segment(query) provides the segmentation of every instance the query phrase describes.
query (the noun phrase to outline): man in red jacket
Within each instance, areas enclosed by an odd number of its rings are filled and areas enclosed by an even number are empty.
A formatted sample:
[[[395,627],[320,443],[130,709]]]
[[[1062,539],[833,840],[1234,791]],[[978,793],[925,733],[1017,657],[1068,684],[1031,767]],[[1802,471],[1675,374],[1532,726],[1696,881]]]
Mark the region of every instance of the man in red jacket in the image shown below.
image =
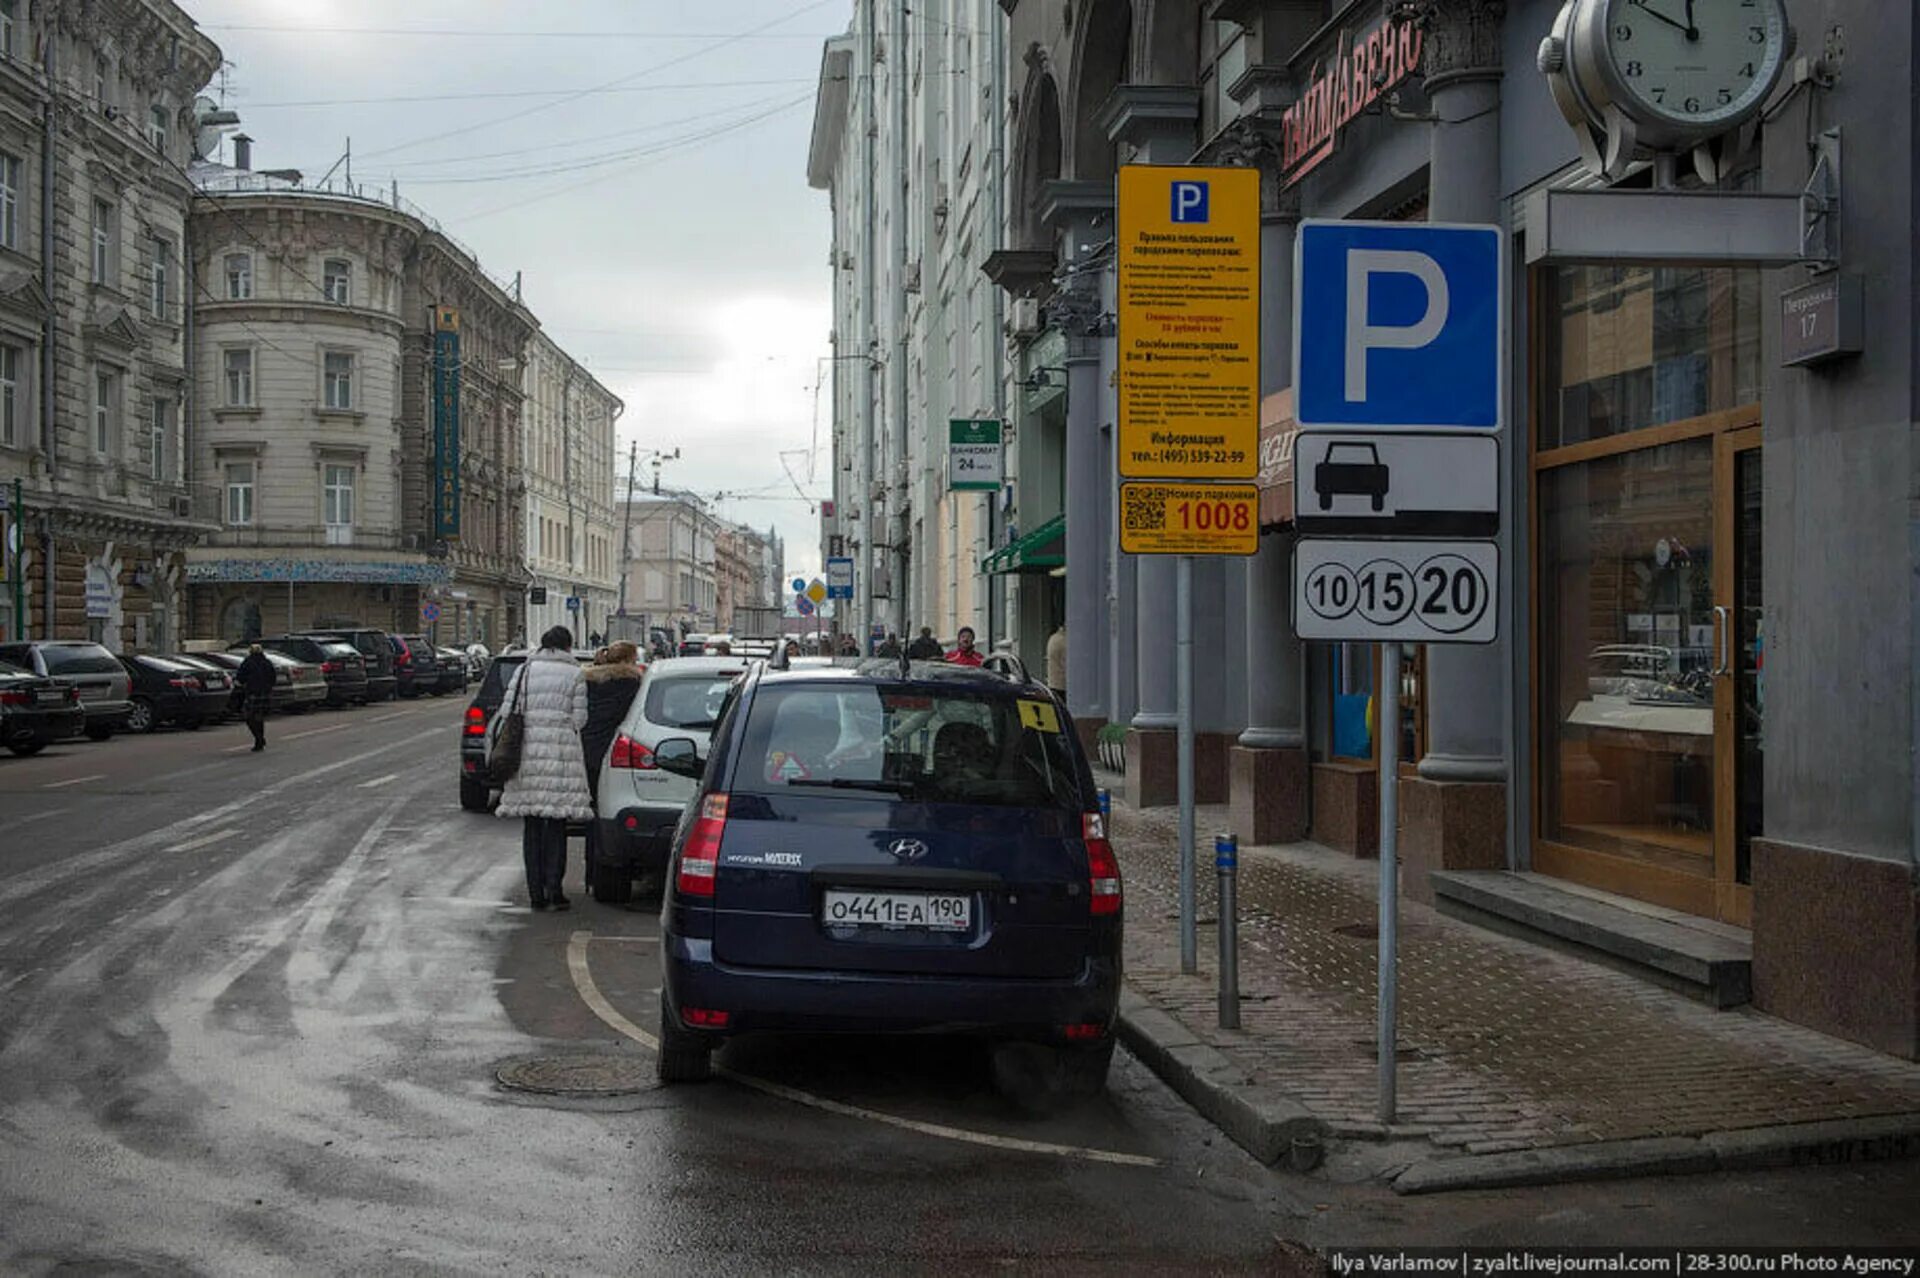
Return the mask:
[[[949,663],[977,667],[983,665],[983,657],[975,648],[975,633],[972,628],[963,626],[958,630],[956,649],[945,654],[944,660]]]

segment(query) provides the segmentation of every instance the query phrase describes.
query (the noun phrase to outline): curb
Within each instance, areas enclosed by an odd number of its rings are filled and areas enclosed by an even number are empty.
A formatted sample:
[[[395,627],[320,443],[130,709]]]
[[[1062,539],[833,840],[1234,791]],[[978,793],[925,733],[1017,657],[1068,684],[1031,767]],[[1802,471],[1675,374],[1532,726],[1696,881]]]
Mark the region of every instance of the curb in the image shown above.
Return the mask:
[[[1721,1131],[1693,1137],[1655,1137],[1484,1155],[1431,1159],[1413,1165],[1394,1178],[1391,1188],[1398,1194],[1418,1194],[1663,1175],[1878,1161],[1920,1157],[1920,1112],[1895,1115]]]
[[[1223,1053],[1199,1040],[1190,1030],[1128,987],[1122,993],[1117,1022],[1118,1038],[1178,1094],[1243,1149],[1263,1164],[1272,1165],[1284,1158],[1295,1171],[1310,1171],[1324,1156],[1327,1124],[1289,1097],[1269,1089],[1254,1087]]]

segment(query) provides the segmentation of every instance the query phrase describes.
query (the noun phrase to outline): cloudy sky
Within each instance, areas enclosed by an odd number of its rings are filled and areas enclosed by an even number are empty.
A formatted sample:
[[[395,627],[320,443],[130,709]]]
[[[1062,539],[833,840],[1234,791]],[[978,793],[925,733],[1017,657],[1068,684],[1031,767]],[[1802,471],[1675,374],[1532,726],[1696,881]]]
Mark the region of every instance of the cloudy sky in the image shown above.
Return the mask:
[[[625,401],[621,453],[636,439],[643,450],[681,450],[662,480],[721,500],[723,514],[788,538],[789,569],[812,573],[818,567],[817,522],[796,487],[814,497],[828,492],[827,453],[808,451],[816,443],[816,382],[830,327],[826,193],[809,189],[804,173],[822,39],[845,28],[852,0],[179,0],[226,55],[225,99],[254,141],[254,167],[326,173],[345,152],[351,137],[353,180],[398,188],[472,249],[496,277],[522,272],[525,297],[547,331]],[[817,442],[824,448],[830,425],[818,420]]]

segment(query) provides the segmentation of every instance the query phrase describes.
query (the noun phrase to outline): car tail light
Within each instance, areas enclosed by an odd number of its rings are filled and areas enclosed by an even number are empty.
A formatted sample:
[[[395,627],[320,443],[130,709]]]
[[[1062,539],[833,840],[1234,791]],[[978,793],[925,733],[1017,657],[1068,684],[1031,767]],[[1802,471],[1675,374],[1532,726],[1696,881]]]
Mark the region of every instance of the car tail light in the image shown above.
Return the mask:
[[[485,735],[487,727],[486,715],[484,710],[478,706],[470,706],[466,713],[464,729],[464,735],[471,737]]]
[[[191,689],[198,689],[199,681],[191,677],[175,677],[168,680],[169,685],[176,688]]]
[[[1071,1023],[1061,1027],[1064,1038],[1071,1042],[1082,1042],[1095,1041],[1106,1036],[1106,1025],[1099,1023]]]
[[[337,661],[325,661],[320,664],[320,669],[323,674],[338,674],[344,669],[343,664]]]
[[[5,691],[0,693],[0,705],[25,706],[31,705],[34,700],[34,694],[26,691]],[[69,689],[69,694],[74,690]]]
[[[714,895],[718,857],[723,837],[728,806],[728,795],[718,794],[708,796],[703,800],[699,816],[693,825],[681,854],[676,883],[678,892],[685,896],[710,898]]]
[[[646,743],[635,741],[623,733],[617,735],[612,745],[609,763],[612,768],[623,769],[656,770],[656,765],[653,751]]]
[[[80,702],[81,698],[78,688],[74,686],[69,686],[65,689],[67,700],[70,704],[76,704]]]
[[[684,1007],[680,1009],[680,1019],[688,1027],[716,1029],[724,1028],[730,1023],[730,1012],[724,1010]]]
[[[1120,871],[1113,849],[1106,836],[1104,816],[1097,812],[1083,813],[1083,835],[1088,861],[1090,888],[1090,913],[1097,916],[1119,914],[1122,903],[1122,889]]]

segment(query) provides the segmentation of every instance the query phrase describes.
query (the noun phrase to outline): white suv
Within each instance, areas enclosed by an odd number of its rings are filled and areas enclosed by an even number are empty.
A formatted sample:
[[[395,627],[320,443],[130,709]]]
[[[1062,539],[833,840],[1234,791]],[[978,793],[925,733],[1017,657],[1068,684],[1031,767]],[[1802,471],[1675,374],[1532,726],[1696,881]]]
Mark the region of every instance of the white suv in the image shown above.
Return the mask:
[[[604,759],[587,761],[600,769],[595,838],[590,845],[587,879],[591,895],[600,902],[619,903],[629,900],[635,878],[662,874],[672,835],[684,807],[697,791],[699,783],[655,766],[654,749],[665,738],[692,738],[703,754],[736,681],[753,663],[738,657],[667,658],[652,663]]]

